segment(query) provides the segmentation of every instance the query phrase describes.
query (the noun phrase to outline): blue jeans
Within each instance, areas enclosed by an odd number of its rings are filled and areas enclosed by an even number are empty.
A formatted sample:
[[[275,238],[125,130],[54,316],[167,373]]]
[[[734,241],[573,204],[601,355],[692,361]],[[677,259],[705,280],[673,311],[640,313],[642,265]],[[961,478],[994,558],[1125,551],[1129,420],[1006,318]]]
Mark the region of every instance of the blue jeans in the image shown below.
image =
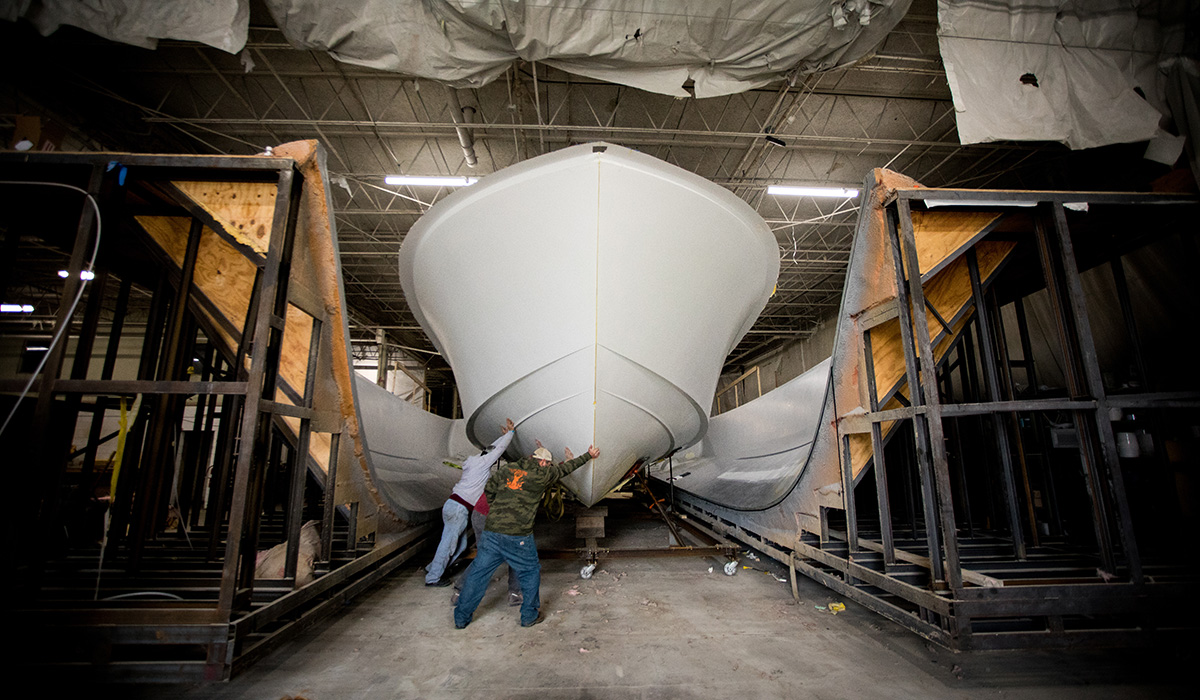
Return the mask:
[[[477,544],[482,541],[487,516],[482,514],[477,510],[472,510],[470,517],[470,521],[471,527],[475,535]],[[510,566],[508,569],[508,591],[510,595],[521,595],[521,589],[514,570]],[[454,589],[461,594],[461,591],[469,570],[469,568],[460,573],[453,585]]]
[[[485,530],[479,543],[476,556],[468,570],[462,591],[454,610],[455,626],[465,627],[471,620],[475,611],[482,599],[492,575],[501,563],[507,562],[511,570],[516,572],[523,595],[521,610],[521,624],[526,625],[536,620],[540,606],[540,565],[533,533],[519,536],[507,535]]]
[[[427,567],[426,583],[434,583],[440,580],[446,568],[465,550],[467,542],[466,530],[469,519],[469,510],[460,503],[452,499],[448,499],[443,506],[442,512],[443,522],[443,529],[440,541],[433,560]]]

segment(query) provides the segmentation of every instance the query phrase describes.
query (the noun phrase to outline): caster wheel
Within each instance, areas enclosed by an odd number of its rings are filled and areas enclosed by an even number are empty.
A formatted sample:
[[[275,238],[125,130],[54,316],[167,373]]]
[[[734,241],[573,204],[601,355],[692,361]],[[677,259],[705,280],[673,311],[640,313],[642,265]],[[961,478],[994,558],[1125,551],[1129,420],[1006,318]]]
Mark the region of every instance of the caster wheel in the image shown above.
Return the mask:
[[[596,567],[596,563],[591,563],[581,568],[580,574],[581,579],[590,579],[594,572]]]
[[[730,576],[735,575],[738,569],[738,563],[735,559],[734,561],[726,562],[723,568],[725,575]]]

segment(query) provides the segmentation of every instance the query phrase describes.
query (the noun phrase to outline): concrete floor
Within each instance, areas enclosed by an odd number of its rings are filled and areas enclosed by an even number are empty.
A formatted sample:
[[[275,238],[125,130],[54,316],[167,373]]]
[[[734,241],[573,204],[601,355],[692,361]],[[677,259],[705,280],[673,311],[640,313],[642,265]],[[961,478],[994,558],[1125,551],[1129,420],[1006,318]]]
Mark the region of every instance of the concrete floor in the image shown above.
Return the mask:
[[[546,622],[526,630],[518,626],[518,609],[506,607],[504,585],[497,576],[470,626],[460,631],[453,628],[449,588],[426,588],[414,562],[353,602],[325,625],[291,642],[228,683],[217,685],[123,689],[121,697],[197,699],[514,698],[1037,698],[1154,698],[1194,696],[1176,682],[1184,670],[1195,667],[1193,651],[953,653],[932,645],[900,627],[852,603],[837,616],[817,608],[840,599],[827,589],[802,577],[799,603],[793,601],[783,568],[766,559],[742,559],[746,569],[725,577],[717,560],[696,558],[607,559],[589,580],[580,580],[577,560],[543,559],[542,596]],[[665,544],[665,527],[649,521],[610,522],[606,546],[648,546]],[[571,523],[538,526],[539,547],[573,546]]]

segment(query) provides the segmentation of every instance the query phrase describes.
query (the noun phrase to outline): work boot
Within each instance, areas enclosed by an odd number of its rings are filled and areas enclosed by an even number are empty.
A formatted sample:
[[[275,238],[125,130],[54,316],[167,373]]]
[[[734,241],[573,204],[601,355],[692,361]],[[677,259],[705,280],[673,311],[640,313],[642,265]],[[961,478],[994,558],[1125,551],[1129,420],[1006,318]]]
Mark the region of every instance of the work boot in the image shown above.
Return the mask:
[[[543,614],[540,610],[536,618],[528,623],[521,623],[521,627],[531,627],[540,623],[545,619]]]
[[[508,596],[508,606],[511,607],[520,606],[523,602],[523,594],[510,592]]]

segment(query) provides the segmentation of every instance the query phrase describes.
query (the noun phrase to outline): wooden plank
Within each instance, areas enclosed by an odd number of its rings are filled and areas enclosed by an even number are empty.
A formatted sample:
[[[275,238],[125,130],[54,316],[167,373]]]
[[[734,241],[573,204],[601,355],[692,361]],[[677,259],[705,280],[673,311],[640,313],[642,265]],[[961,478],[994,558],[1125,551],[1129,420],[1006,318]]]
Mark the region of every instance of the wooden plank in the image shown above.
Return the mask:
[[[277,185],[272,182],[210,182],[176,181],[171,183],[210,215],[230,236],[259,253],[266,253],[274,214]]]
[[[963,580],[978,586],[992,588],[1005,586],[1005,582],[1000,579],[972,570],[961,568]],[[929,558],[897,548],[894,548],[895,557],[899,560],[920,566],[926,569],[932,568]],[[875,552],[884,553],[882,544],[869,540],[858,538],[859,547]]]
[[[972,297],[969,273],[965,259],[959,257],[923,285],[925,297],[944,319],[953,319],[959,316]],[[873,359],[877,386],[884,397],[892,393],[903,380],[905,373],[904,357],[898,318],[879,325],[872,332]],[[981,276],[985,279],[990,277],[1015,247],[1015,243],[981,241],[976,247]],[[934,314],[926,309],[925,317],[931,338],[935,341],[935,356],[942,357],[950,345],[950,340]]]
[[[299,394],[306,387],[310,344],[314,318],[293,304],[289,303],[287,308],[280,360],[280,376],[294,390]]]
[[[229,349],[236,348],[237,341],[223,329],[226,325],[241,329],[244,325],[258,267],[207,226],[202,232],[193,281],[198,291],[226,318],[227,324],[211,323]],[[136,220],[176,265],[182,265],[190,222],[187,217],[139,216]]]
[[[934,346],[935,361],[939,362],[951,348],[974,312],[967,308],[971,298],[971,287],[969,271],[964,257],[958,257],[922,285],[928,303],[945,319],[957,319],[952,326],[953,333],[947,333],[932,311],[926,309],[925,318]],[[890,397],[880,410],[894,409],[903,406],[896,398],[896,394],[904,395],[905,365],[899,319],[893,318],[871,329],[872,356],[877,388],[886,389],[881,395]],[[980,241],[975,246],[981,275],[986,279],[991,277],[1015,247],[1015,243]],[[854,476],[857,481],[871,458],[872,453],[869,435],[864,433],[850,436],[850,457]],[[895,426],[895,421],[889,421],[882,424],[883,435],[887,437]],[[918,258],[926,257],[919,251]]]
[[[914,210],[911,215],[919,267],[923,279],[943,268],[951,259],[959,257],[961,253],[994,225],[1002,216],[1001,212],[949,210],[929,211]]]

